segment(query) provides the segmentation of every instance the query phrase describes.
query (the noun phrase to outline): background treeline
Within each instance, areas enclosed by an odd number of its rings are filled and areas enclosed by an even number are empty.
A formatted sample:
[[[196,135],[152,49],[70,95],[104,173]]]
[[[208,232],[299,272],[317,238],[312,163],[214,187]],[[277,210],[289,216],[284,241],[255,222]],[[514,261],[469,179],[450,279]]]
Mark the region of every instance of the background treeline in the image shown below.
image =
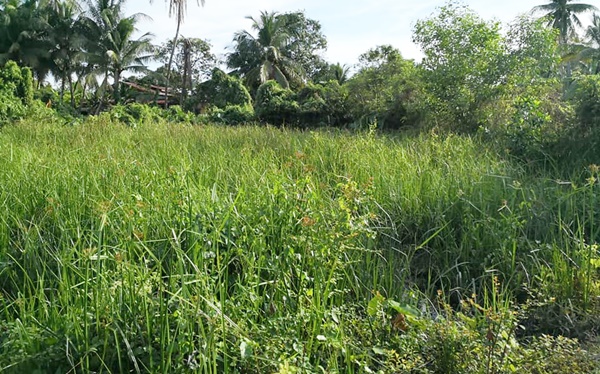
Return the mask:
[[[126,80],[145,86],[170,84],[172,97],[168,101],[178,104],[186,111],[229,124],[259,121],[276,125],[311,127],[319,126],[362,127],[377,123],[379,128],[396,129],[408,126],[435,126],[471,132],[483,129],[510,137],[516,147],[538,147],[568,129],[591,131],[598,120],[598,74],[600,70],[600,15],[594,14],[587,30],[576,27],[582,24],[577,15],[596,9],[590,5],[556,1],[534,8],[533,13],[543,18],[520,17],[508,26],[485,20],[460,3],[450,3],[415,25],[413,39],[421,48],[425,57],[420,63],[405,59],[397,49],[389,45],[376,47],[364,53],[350,75],[350,67],[329,63],[321,57],[328,44],[319,22],[300,12],[285,13],[263,12],[253,20],[252,29],[235,32],[232,51],[219,62],[208,42],[198,38],[181,37],[158,46],[151,44],[152,35],[148,33],[134,39],[135,25],[144,14],[124,15],[122,1],[93,0],[82,4],[71,1],[6,0],[0,6],[0,64],[11,60],[32,70],[38,98],[70,114],[87,113],[96,114],[114,104],[140,102],[158,105],[159,97],[123,86],[124,74],[137,73]],[[147,69],[147,63],[153,60],[163,64],[154,71]],[[57,91],[47,87],[50,75],[57,84]],[[174,54],[170,73],[168,69],[171,50]]]

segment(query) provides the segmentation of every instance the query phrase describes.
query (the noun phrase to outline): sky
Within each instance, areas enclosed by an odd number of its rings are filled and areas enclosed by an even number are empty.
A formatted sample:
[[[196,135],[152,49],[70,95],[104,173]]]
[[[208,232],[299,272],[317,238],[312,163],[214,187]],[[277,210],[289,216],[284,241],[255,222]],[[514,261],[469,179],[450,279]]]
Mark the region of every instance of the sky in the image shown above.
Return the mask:
[[[186,17],[181,28],[181,34],[186,37],[194,37],[206,39],[213,45],[212,52],[222,58],[232,47],[232,39],[235,32],[243,29],[250,30],[252,22],[244,17],[251,16],[258,18],[261,11],[275,11],[280,13],[303,10],[307,17],[320,22],[329,47],[323,56],[328,62],[345,64],[351,66],[357,63],[359,55],[378,45],[389,44],[399,49],[404,57],[419,60],[422,55],[418,48],[411,40],[412,30],[416,21],[428,17],[439,7],[445,4],[446,0],[418,0],[414,1],[402,0],[304,0],[206,0],[204,7],[199,6],[195,0],[188,0]],[[158,44],[174,36],[176,28],[176,20],[168,17],[168,2],[163,0],[126,0],[126,15],[141,12],[151,17],[152,20],[142,21],[137,26],[140,32],[151,32],[155,36],[154,43]],[[485,20],[495,19],[504,22],[509,22],[521,14],[527,13],[536,5],[547,3],[549,0],[462,0]],[[600,7],[600,0],[588,0],[585,2]],[[586,20],[592,15],[583,15]]]

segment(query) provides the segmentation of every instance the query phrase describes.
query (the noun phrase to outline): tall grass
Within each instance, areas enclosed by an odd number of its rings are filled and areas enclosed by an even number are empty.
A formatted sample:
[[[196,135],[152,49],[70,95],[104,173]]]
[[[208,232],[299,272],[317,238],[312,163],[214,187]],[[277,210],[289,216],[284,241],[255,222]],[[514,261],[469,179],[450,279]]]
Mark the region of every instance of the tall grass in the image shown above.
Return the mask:
[[[454,307],[476,293],[483,306],[514,301],[538,300],[537,309],[560,315],[560,309],[539,309],[540,296],[573,306],[586,317],[598,311],[597,176],[596,168],[573,177],[573,183],[531,177],[477,141],[457,136],[380,137],[370,133],[296,132],[269,128],[192,127],[178,124],[146,124],[135,129],[94,117],[81,126],[62,126],[27,122],[0,130],[0,372],[364,372],[368,366],[387,368],[377,354],[365,352],[380,338],[367,307],[375,294],[421,313],[438,313],[444,308],[435,303],[439,291]],[[528,319],[533,329],[569,332],[559,317],[549,322]]]

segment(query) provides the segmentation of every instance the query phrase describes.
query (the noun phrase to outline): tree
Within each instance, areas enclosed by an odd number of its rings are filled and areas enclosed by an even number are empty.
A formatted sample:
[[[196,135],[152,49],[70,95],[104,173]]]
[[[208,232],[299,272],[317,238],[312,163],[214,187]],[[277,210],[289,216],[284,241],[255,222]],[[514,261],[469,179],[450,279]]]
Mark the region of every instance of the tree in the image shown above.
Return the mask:
[[[170,76],[173,58],[177,44],[179,36],[180,27],[184,19],[186,9],[187,5],[187,0],[169,0],[169,16],[175,15],[177,24],[176,33],[173,39],[173,46],[170,54],[169,61],[167,67],[167,73],[165,89],[168,98]],[[199,2],[203,7],[206,0],[199,0]],[[168,100],[165,100],[165,108],[168,107]]]
[[[83,56],[83,50],[86,40],[80,32],[81,26],[78,19],[79,13],[79,9],[75,3],[71,2],[56,2],[48,11],[48,19],[49,29],[48,38],[50,46],[49,52],[52,63],[52,72],[61,83],[60,96],[62,102],[65,89],[65,85],[68,83],[70,95],[71,106],[75,108],[74,93],[73,74],[78,64],[82,63]]]
[[[289,33],[290,37],[288,44],[283,48],[282,53],[300,66],[302,73],[307,79],[312,80],[319,71],[328,64],[324,60],[321,55],[327,48],[327,41],[321,30],[321,25],[318,21],[307,18],[304,12],[298,11],[279,15],[283,20]]]
[[[558,55],[555,30],[544,27],[541,20],[533,20],[523,17],[510,26],[505,37],[500,31],[500,24],[483,20],[467,7],[450,4],[441,8],[438,14],[416,23],[413,40],[421,46],[425,56],[420,67],[426,95],[421,101],[427,106],[426,113],[445,125],[465,131],[473,131],[489,125],[492,116],[500,113],[499,100],[505,96],[514,97],[521,95],[538,99],[553,89],[558,63]],[[512,111],[512,101],[507,99],[506,112]]]
[[[587,72],[591,74],[600,74],[600,15],[595,13],[594,13],[592,20],[592,24],[587,28],[586,35],[588,39],[587,45],[583,47],[579,54],[579,60],[586,62]]]
[[[359,71],[347,83],[349,98],[348,108],[355,121],[367,120],[371,121],[376,120],[379,126],[387,128],[398,128],[416,121],[415,112],[413,108],[414,96],[420,85],[417,70],[413,61],[403,59],[399,51],[390,45],[376,47],[359,56]]]
[[[543,5],[535,6],[532,10],[533,13],[545,13],[543,17],[547,18],[547,25],[559,30],[559,40],[561,44],[566,44],[576,33],[576,27],[582,27],[582,24],[578,16],[586,12],[598,10],[595,6],[587,4],[575,2],[573,2],[578,0],[552,0],[548,3]]]
[[[335,81],[339,84],[342,85],[347,82],[350,74],[350,68],[346,65],[341,65],[340,63],[332,64],[325,63],[313,76],[313,81],[316,83],[324,83],[330,81]]]
[[[121,76],[124,71],[142,72],[147,70],[145,63],[154,58],[150,33],[145,33],[136,40],[132,39],[135,28],[135,24],[144,14],[138,13],[128,17],[123,16],[121,8],[123,2],[118,0],[96,0],[96,2],[90,1],[88,5],[88,16],[83,20],[85,32],[88,39],[88,61],[105,74],[104,86],[107,86],[108,77],[112,75],[113,81],[112,87],[115,101],[120,101],[120,86]]]
[[[227,65],[234,70],[236,74],[244,78],[249,86],[255,88],[260,84],[272,79],[277,81],[282,87],[299,86],[308,78],[313,78],[326,64],[318,54],[326,49],[327,43],[318,22],[307,18],[303,12],[294,12],[282,14],[263,12],[258,20],[247,16],[253,23],[252,28],[255,34],[244,30],[236,33],[234,39],[234,51],[227,56]]]
[[[31,104],[33,100],[33,96],[32,75],[28,68],[21,68],[13,61],[9,61],[3,66],[0,65],[0,125],[23,117],[26,112],[26,106]]]
[[[224,109],[228,106],[236,105],[241,106],[250,106],[252,101],[251,97],[247,90],[242,83],[239,78],[229,75],[217,68],[213,68],[211,79],[204,82],[199,85],[195,94],[195,98],[198,104],[205,106],[212,105],[218,108]]]
[[[47,21],[46,8],[41,7],[38,0],[7,0],[0,5],[1,14],[0,19],[0,63],[4,63],[9,60],[15,61],[21,65],[30,67],[40,83],[44,81],[51,68],[51,60],[49,54],[50,45],[46,36],[49,27]]]
[[[477,128],[481,119],[478,109],[496,96],[501,83],[502,75],[499,69],[505,52],[499,22],[485,22],[469,8],[450,3],[440,9],[438,14],[428,19],[418,21],[415,26],[413,41],[420,46],[425,56],[421,64],[425,86],[429,94],[430,113],[446,121],[448,125],[458,125],[464,129],[472,130]]]
[[[227,63],[230,68],[236,69],[236,73],[245,78],[249,85],[253,85],[275,79],[283,88],[289,88],[291,79],[301,79],[301,68],[299,64],[283,53],[285,49],[289,47],[292,36],[289,21],[284,17],[280,17],[277,13],[262,12],[259,19],[248,17],[252,22],[252,29],[256,32],[256,36],[245,30],[237,32],[234,37],[235,49],[227,58]]]
[[[175,76],[171,80],[170,85],[179,89],[182,95],[182,103],[187,97],[187,92],[197,83],[208,78],[217,61],[216,56],[210,51],[211,46],[207,41],[196,38],[187,38],[183,37],[178,42],[173,62],[174,66],[172,72]],[[158,54],[159,58],[164,64],[165,72],[169,61],[167,57],[173,49],[173,44],[174,40],[170,40],[158,48]]]
[[[304,12],[295,12],[280,14],[276,13],[262,12],[259,19],[248,17],[253,23],[251,28],[256,32],[256,36],[247,31],[239,31],[234,38],[234,51],[227,56],[227,65],[231,68],[251,86],[255,88],[260,84],[272,79],[276,80],[282,87],[299,86],[307,79],[314,79],[327,65],[320,55],[327,47],[327,41],[321,31],[320,22],[307,18]]]

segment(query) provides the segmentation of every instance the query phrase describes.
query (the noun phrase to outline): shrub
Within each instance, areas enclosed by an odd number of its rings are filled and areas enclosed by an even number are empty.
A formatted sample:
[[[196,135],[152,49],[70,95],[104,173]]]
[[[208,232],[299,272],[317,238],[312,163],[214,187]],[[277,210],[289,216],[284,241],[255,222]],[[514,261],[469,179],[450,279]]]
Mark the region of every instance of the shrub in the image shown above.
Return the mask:
[[[255,112],[258,119],[262,121],[270,123],[274,125],[293,124],[297,123],[297,117],[300,107],[298,103],[295,99],[294,94],[290,89],[284,89],[275,81],[271,80],[261,85],[257,92],[255,107]]]
[[[576,78],[574,95],[572,100],[575,107],[575,112],[579,126],[586,130],[600,126],[600,75],[584,75]]]
[[[0,122],[7,122],[22,118],[26,112],[26,106],[33,102],[33,95],[32,76],[30,70],[26,68],[20,68],[14,61],[8,61],[4,67],[0,68]]]
[[[237,105],[229,105],[223,109],[216,107],[211,107],[208,112],[206,117],[207,121],[200,120],[201,122],[231,125],[237,125],[250,123],[254,121],[255,116],[253,107],[248,105],[243,106]]]
[[[355,123],[361,123],[369,124],[376,121],[381,128],[396,129],[417,122],[418,117],[414,108],[415,93],[419,91],[420,83],[416,67],[413,61],[403,59],[399,51],[390,46],[381,46],[366,52],[360,56],[361,66],[357,74],[348,81],[348,112],[350,112]]]
[[[138,122],[134,116],[129,113],[125,105],[120,104],[114,106],[107,112],[109,116],[112,120],[116,120],[125,124],[129,126],[136,126]]]
[[[152,122],[156,121],[160,119],[162,113],[161,109],[157,107],[153,107],[145,104],[133,103],[129,103],[125,107],[128,113],[140,123],[148,122]]]
[[[252,101],[250,94],[239,78],[229,75],[219,69],[215,68],[212,73],[211,79],[199,85],[195,93],[190,102],[192,106],[201,107],[214,106],[218,108],[223,109],[231,105],[236,105],[240,106],[251,105]]]
[[[296,122],[303,126],[342,126],[350,123],[350,118],[347,108],[348,91],[336,81],[330,81],[323,84],[309,84],[303,88],[297,93],[296,97],[299,107]]]
[[[173,105],[166,109],[161,112],[164,119],[170,122],[186,122],[191,123],[195,122],[195,116],[193,113],[183,110],[181,106],[177,105]]]

